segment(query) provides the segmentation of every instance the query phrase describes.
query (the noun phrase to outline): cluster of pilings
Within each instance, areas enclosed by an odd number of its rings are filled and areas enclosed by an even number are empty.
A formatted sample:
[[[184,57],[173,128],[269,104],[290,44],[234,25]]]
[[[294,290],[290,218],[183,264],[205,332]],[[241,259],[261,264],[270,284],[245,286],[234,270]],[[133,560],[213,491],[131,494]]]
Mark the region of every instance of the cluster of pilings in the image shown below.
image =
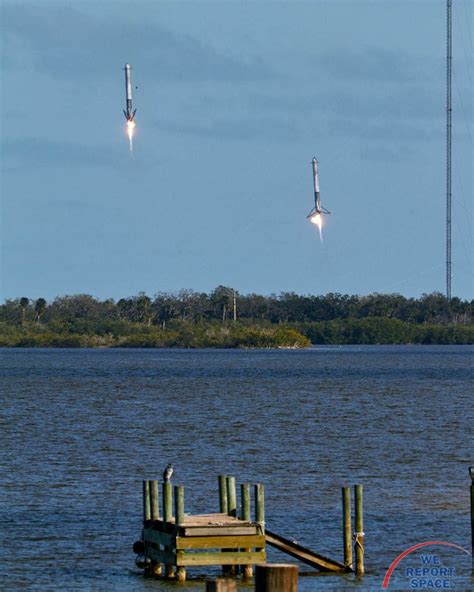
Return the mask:
[[[276,587],[278,581],[284,582],[283,586],[296,590],[297,583],[290,586],[289,580],[297,582],[298,567],[286,564],[265,564],[267,544],[320,571],[340,573],[354,572],[361,577],[364,573],[363,488],[360,484],[354,485],[354,524],[352,520],[350,487],[342,487],[343,533],[344,562],[328,558],[293,541],[266,529],[265,514],[264,488],[262,484],[254,484],[254,512],[252,520],[251,501],[252,486],[248,483],[240,484],[240,511],[238,511],[236,477],[221,474],[218,478],[219,498],[219,513],[192,515],[185,514],[184,487],[180,485],[173,486],[169,480],[161,484],[156,480],[143,480],[143,528],[141,540],[134,543],[134,551],[138,554],[137,565],[143,569],[145,575],[160,576],[182,582],[186,580],[186,568],[196,566],[221,566],[224,578],[208,582],[210,590],[233,590],[231,581],[238,576],[248,580],[256,569],[256,591],[288,589]]]
[[[147,480],[143,482],[143,527],[142,540],[134,543],[134,549],[141,557],[137,564],[145,570],[145,574],[159,576],[164,572],[165,577],[184,581],[186,577],[186,565],[221,565],[224,577],[210,580],[206,584],[206,592],[234,592],[236,588],[235,576],[240,574],[245,578],[251,578],[255,566],[255,592],[296,592],[298,588],[298,566],[290,564],[266,564],[265,543],[323,571],[344,572],[354,572],[359,576],[364,575],[363,485],[354,484],[354,532],[352,527],[351,487],[342,487],[343,539],[344,562],[340,563],[303,547],[297,543],[265,530],[264,487],[260,484],[254,485],[255,499],[255,513],[253,522],[251,518],[251,485],[247,483],[240,486],[241,500],[241,511],[238,517],[236,482],[234,477],[221,475],[219,479],[219,513],[193,516],[186,516],[184,510],[184,486],[173,487],[170,482],[162,483],[163,517],[160,519],[159,489],[158,480]],[[474,467],[470,467],[471,529],[473,557],[474,553]],[[209,553],[209,549],[218,547],[218,552]]]

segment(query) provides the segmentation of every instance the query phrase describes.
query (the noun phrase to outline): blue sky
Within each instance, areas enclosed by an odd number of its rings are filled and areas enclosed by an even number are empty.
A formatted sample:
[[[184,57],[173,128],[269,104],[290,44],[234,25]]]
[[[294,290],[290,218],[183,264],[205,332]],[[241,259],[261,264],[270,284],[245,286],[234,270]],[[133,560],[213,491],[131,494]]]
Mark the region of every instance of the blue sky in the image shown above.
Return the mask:
[[[411,297],[445,288],[445,0],[341,0],[301,2],[228,1],[212,2],[43,2],[2,2],[1,179],[2,207],[1,246],[2,253],[1,298],[28,296],[34,298],[86,292],[101,298],[186,289],[209,291],[221,283],[245,293],[345,293],[398,292]],[[472,4],[467,0],[454,0],[453,295],[473,298]],[[322,202],[333,214],[326,219],[323,244],[306,216],[312,206],[311,157],[319,158]],[[122,111],[125,102],[123,64],[132,63],[137,126],[134,153],[129,153]]]

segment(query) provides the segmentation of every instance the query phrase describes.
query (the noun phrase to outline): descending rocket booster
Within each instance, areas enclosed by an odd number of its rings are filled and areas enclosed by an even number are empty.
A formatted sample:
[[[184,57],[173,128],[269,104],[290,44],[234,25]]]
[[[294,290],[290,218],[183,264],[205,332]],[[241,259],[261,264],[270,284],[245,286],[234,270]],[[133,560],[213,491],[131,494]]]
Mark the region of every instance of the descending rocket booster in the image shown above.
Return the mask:
[[[133,110],[132,103],[132,98],[131,75],[131,66],[127,63],[124,68],[125,72],[126,99],[126,110],[123,111],[127,122],[133,122],[137,110]]]
[[[310,212],[307,217],[310,221],[317,224],[320,219],[321,214],[331,214],[328,210],[321,205],[320,192],[319,186],[318,165],[318,161],[314,156],[311,163],[312,165],[313,178],[314,190],[314,196],[315,206]]]

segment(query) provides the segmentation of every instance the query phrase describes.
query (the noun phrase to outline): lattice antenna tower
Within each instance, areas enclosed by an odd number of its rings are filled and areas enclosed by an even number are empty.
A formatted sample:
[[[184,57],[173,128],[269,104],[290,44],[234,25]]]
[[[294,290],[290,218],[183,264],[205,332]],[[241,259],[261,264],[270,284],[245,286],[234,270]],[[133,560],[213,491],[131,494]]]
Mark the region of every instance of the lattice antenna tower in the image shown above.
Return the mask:
[[[446,121],[446,295],[448,302],[451,298],[452,268],[451,222],[452,222],[452,198],[451,183],[452,169],[451,165],[452,149],[452,46],[452,0],[447,0],[447,83],[446,90],[447,94],[446,109],[447,116]]]

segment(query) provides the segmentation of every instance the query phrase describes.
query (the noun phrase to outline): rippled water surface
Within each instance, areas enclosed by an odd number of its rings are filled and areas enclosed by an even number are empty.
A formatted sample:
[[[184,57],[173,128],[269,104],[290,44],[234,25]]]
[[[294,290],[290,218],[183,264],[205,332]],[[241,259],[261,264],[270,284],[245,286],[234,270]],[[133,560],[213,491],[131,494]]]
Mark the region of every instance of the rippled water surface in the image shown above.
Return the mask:
[[[363,483],[365,492],[366,576],[361,582],[350,576],[308,576],[300,578],[300,590],[380,590],[384,572],[397,555],[415,543],[432,540],[450,541],[470,549],[469,492],[468,466],[473,463],[473,349],[466,347],[372,347],[314,348],[306,351],[48,350],[0,350],[1,430],[0,490],[2,590],[178,590],[177,585],[143,578],[135,567],[131,544],[139,537],[141,525],[141,479],[159,478],[167,461],[176,464],[174,482],[186,485],[186,512],[204,513],[218,509],[217,474],[235,474],[238,481],[265,483],[268,527],[324,554],[342,559],[340,485]],[[469,590],[470,559],[460,551],[436,549],[445,564],[458,570],[451,589]],[[396,570],[390,589],[409,589],[402,567]],[[204,590],[204,581],[193,579],[184,587],[188,590]],[[270,560],[293,560],[271,551]],[[411,556],[411,565],[419,565],[419,557]],[[203,567],[189,575],[203,574]]]

